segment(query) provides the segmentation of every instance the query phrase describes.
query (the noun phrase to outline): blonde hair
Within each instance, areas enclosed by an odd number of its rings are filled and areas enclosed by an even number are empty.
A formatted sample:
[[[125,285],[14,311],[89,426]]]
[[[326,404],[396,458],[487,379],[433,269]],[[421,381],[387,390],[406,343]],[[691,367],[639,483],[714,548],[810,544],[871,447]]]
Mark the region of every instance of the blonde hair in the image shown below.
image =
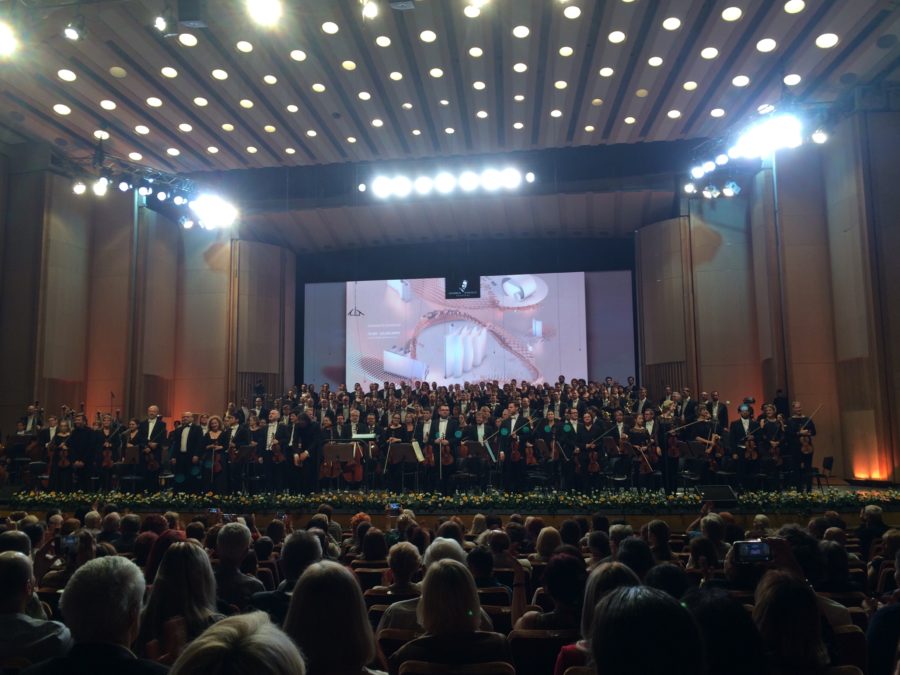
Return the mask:
[[[310,671],[320,673],[359,671],[375,658],[374,637],[360,586],[353,574],[346,568],[332,561],[322,561],[309,566],[299,578],[294,589],[283,628],[302,651]]]
[[[412,544],[408,542],[398,542],[391,547],[388,554],[388,561],[389,567],[394,574],[395,581],[400,581],[409,582],[412,577],[421,566],[422,562],[421,556],[417,548]]]
[[[487,530],[486,518],[484,515],[479,513],[473,517],[471,529],[469,530],[469,534],[476,536]]]
[[[553,527],[550,526],[542,528],[536,540],[536,551],[540,558],[547,561],[552,556],[554,552],[562,543],[561,536],[558,530]]]
[[[253,612],[224,619],[208,629],[185,649],[170,671],[171,675],[243,675],[250,672],[256,675],[305,675],[306,670],[301,655],[293,642],[272,623],[265,612]]]
[[[422,593],[417,609],[418,621],[428,634],[435,635],[473,631],[477,631],[480,625],[480,604],[474,580],[470,571],[464,564],[452,559],[442,559],[429,566],[422,583]]]

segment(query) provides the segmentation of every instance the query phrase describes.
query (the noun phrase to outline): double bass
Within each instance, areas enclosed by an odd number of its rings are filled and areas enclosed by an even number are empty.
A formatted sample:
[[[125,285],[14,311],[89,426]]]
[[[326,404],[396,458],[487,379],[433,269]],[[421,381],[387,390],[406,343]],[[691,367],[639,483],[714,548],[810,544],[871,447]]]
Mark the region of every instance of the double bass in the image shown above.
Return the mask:
[[[354,448],[352,460],[345,462],[341,475],[344,480],[348,483],[360,483],[363,479],[363,471],[362,464],[363,454],[358,442],[354,442]]]

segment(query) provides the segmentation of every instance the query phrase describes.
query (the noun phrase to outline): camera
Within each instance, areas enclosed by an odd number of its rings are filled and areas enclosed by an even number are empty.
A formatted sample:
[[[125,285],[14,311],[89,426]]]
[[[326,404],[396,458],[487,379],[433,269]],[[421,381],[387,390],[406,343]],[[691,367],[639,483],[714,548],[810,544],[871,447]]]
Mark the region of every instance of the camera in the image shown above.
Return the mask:
[[[401,509],[401,505],[398,503],[388,503],[386,510],[388,515],[396,517],[400,515]]]
[[[750,563],[767,562],[772,560],[771,548],[767,542],[759,540],[753,541],[745,541],[735,542],[733,545],[735,552],[734,559],[736,563]]]

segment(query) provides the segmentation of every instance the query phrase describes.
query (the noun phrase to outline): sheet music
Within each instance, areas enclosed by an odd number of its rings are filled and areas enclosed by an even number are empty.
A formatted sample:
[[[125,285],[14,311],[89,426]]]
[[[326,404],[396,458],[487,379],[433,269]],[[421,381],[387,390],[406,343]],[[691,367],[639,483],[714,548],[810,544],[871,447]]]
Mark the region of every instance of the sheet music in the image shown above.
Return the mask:
[[[418,441],[414,440],[411,444],[413,448],[414,452],[419,463],[423,463],[425,460],[424,456]]]

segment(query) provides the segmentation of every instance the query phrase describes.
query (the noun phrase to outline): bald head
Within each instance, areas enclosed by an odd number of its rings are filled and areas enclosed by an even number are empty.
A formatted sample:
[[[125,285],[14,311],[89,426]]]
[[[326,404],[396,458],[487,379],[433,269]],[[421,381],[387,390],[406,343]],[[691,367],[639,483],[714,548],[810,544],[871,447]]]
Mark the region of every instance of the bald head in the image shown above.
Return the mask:
[[[27,556],[31,556],[31,540],[25,532],[15,530],[0,533],[0,552],[18,552]]]
[[[0,554],[0,613],[6,614],[23,612],[33,589],[33,571],[31,558],[18,551],[5,551]]]

